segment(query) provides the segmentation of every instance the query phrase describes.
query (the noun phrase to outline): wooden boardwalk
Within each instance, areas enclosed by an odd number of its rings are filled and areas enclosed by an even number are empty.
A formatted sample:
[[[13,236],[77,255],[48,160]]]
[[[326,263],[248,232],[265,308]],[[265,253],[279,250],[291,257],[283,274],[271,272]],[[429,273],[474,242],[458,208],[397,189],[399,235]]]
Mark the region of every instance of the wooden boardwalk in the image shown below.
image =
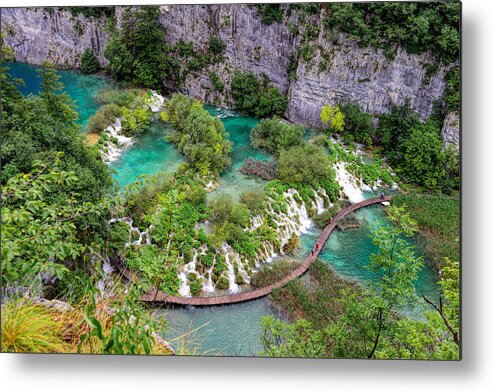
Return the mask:
[[[316,260],[331,233],[334,229],[339,221],[352,212],[358,209],[385,201],[389,202],[392,196],[386,196],[383,198],[375,198],[366,200],[349,206],[340,211],[333,219],[331,224],[327,225],[322,232],[317,241],[319,245],[317,250],[314,249],[314,253],[309,255],[302,264],[282,279],[266,287],[247,292],[237,294],[211,297],[191,297],[171,296],[165,293],[151,289],[140,298],[145,302],[165,303],[181,305],[204,306],[211,306],[237,303],[252,300],[266,296],[274,290],[299,277],[305,273],[314,260]],[[117,266],[125,277],[131,280],[136,279],[121,263]]]
[[[340,211],[332,220],[332,224],[328,224],[317,239],[318,249],[314,249],[313,255],[309,255],[302,264],[288,275],[274,283],[266,287],[243,293],[213,297],[186,297],[172,296],[162,292],[151,289],[140,298],[144,302],[166,303],[180,305],[205,306],[224,305],[247,301],[263,297],[270,294],[273,290],[283,286],[287,283],[298,278],[306,272],[312,263],[316,260],[327,240],[339,221],[347,215],[356,210],[370,205],[392,200],[392,196],[385,196],[383,199],[379,197],[373,199],[369,199],[349,206]],[[117,267],[120,271],[127,279],[131,280],[138,279],[123,266],[123,263],[117,263]]]

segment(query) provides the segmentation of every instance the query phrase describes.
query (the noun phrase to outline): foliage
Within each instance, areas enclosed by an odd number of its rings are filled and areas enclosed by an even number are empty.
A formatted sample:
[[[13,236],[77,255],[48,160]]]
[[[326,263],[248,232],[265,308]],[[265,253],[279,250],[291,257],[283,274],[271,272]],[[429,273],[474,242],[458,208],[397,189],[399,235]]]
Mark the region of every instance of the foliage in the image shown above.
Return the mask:
[[[80,68],[82,73],[87,74],[93,74],[99,71],[101,67],[99,61],[92,51],[88,48],[86,48],[82,54],[80,61]]]
[[[59,353],[68,351],[68,345],[64,340],[62,325],[56,321],[56,312],[34,303],[30,301],[10,300],[2,306],[1,340],[2,352],[9,352],[32,353]]]
[[[299,263],[292,260],[280,260],[268,265],[264,265],[260,270],[253,275],[251,281],[251,285],[257,288],[261,288],[266,287],[280,280],[288,275],[299,266]]]
[[[73,171],[77,176],[79,181],[74,185],[74,192],[79,193],[80,199],[87,201],[94,201],[100,198],[112,186],[113,182],[107,166],[100,160],[98,152],[87,147],[80,133],[80,128],[75,122],[77,115],[74,110],[73,103],[63,91],[63,85],[60,81],[60,75],[48,64],[44,64],[39,73],[42,78],[42,90],[40,96],[31,95],[27,97],[22,96],[14,86],[6,81],[2,83],[2,149],[1,153],[2,163],[2,184],[6,183],[8,179],[20,173],[28,173],[32,170],[34,162],[41,160],[45,162],[50,161],[59,151],[64,153],[60,163],[62,169],[68,172]]]
[[[280,180],[286,183],[295,182],[309,184],[317,188],[322,181],[327,180],[335,179],[335,174],[331,167],[331,163],[323,148],[309,144],[305,144],[301,146],[296,146],[289,149],[281,151],[278,161],[277,175]]]
[[[87,18],[109,18],[114,17],[115,7],[89,7],[83,6],[85,7],[59,7],[63,10],[68,10],[73,16],[82,15]]]
[[[393,204],[400,207],[404,207],[409,214],[417,221],[420,237],[421,247],[434,268],[437,272],[442,269],[445,258],[453,260],[458,260],[460,255],[459,230],[460,205],[458,197],[452,197],[440,195],[412,194],[406,195],[402,194],[394,195]]]
[[[222,92],[224,89],[224,84],[221,80],[216,73],[212,72],[210,73],[209,74],[209,78],[214,87],[214,89],[218,92]]]
[[[460,107],[460,67],[453,67],[446,73],[445,78],[447,85],[445,93],[445,99],[448,111],[459,111]]]
[[[416,301],[414,282],[422,265],[421,259],[416,257],[412,249],[404,237],[412,236],[416,229],[416,223],[400,208],[391,206],[386,209],[391,225],[377,227],[372,231],[373,241],[378,248],[378,252],[370,256],[369,269],[378,275],[377,279],[362,296],[349,295],[342,300],[346,311],[331,327],[331,334],[335,341],[333,353],[335,357],[356,358],[373,358],[378,352],[381,342],[386,340],[395,326],[396,320],[394,313],[408,304]]]
[[[257,4],[256,7],[261,16],[261,20],[263,24],[268,25],[275,23],[279,23],[282,21],[282,17],[283,13],[280,4]]]
[[[203,108],[202,104],[197,101],[193,101],[182,94],[174,94],[168,103],[166,111],[169,119],[172,125],[172,133],[169,138],[185,156],[192,168],[196,170],[202,178],[208,175],[216,176],[232,163],[229,156],[232,148],[228,133],[226,132],[222,123],[217,117],[213,117]]]
[[[100,133],[106,129],[110,125],[115,122],[116,118],[120,116],[122,112],[122,108],[114,104],[108,104],[99,108],[95,114],[90,117],[87,127],[87,133]]]
[[[267,78],[262,82],[256,75],[249,71],[235,71],[231,84],[231,88],[236,108],[248,114],[252,114],[258,117],[267,117],[275,115],[282,116],[287,109],[287,101],[286,97],[282,95],[277,87],[269,86],[269,82]]]
[[[275,319],[271,316],[264,316],[261,320],[260,324],[261,328],[261,343],[264,349],[258,355],[272,357],[293,357],[316,358],[324,358],[328,357],[327,348],[329,346],[330,338],[327,329],[321,330],[314,328],[313,324],[306,320],[302,319],[291,324]]]
[[[329,102],[327,105],[323,106],[320,114],[320,118],[323,123],[328,126],[329,130],[336,132],[341,132],[344,128],[344,124],[345,116],[338,105],[332,107]]]
[[[220,195],[211,200],[208,206],[210,221],[217,224],[221,224],[228,222],[245,228],[249,220],[249,215],[248,208],[244,204],[235,202],[230,195]]]
[[[259,214],[264,209],[265,205],[266,197],[265,192],[261,191],[253,190],[245,191],[240,195],[240,199],[241,203],[245,204],[249,210],[253,214]]]
[[[138,8],[127,7],[124,12],[120,30],[115,30],[108,43],[104,53],[109,62],[107,69],[116,80],[123,80],[139,86],[159,88],[165,71],[163,59],[164,47],[164,34],[159,21],[160,13],[159,8],[154,6],[143,6]]]
[[[388,54],[389,58],[394,55],[396,46],[402,46],[408,53],[417,54],[430,50],[444,63],[449,63],[458,59],[460,43],[459,31],[460,3],[456,1],[436,4],[410,2],[380,3],[331,4],[327,7],[330,14],[322,20],[327,29],[338,28],[347,33],[350,39],[357,41],[360,46],[373,46],[377,48],[391,48]]]
[[[40,281],[42,273],[62,279],[68,269],[64,263],[77,260],[88,250],[96,251],[97,246],[95,229],[107,212],[110,204],[107,200],[94,203],[81,199],[74,188],[79,179],[74,172],[62,171],[60,158],[46,164],[36,163],[32,172],[15,176],[9,179],[3,189],[2,198],[2,284],[14,283],[28,288],[34,281]],[[84,235],[87,230],[91,235]]]
[[[439,187],[445,176],[445,168],[444,155],[442,149],[442,142],[438,128],[431,122],[418,125],[412,128],[408,137],[403,143],[402,147],[403,157],[403,163],[397,167],[398,171],[407,181],[433,189]]]
[[[372,120],[373,118],[370,114],[363,112],[357,104],[348,103],[348,104],[341,105],[340,109],[344,117],[344,128],[342,132],[343,139],[347,142],[355,142],[360,143],[368,147],[372,145],[373,138],[375,134],[375,128]]]
[[[298,125],[283,123],[278,117],[267,119],[262,119],[260,123],[250,131],[250,135],[251,143],[254,148],[263,148],[271,153],[278,154],[283,150],[289,149],[291,147],[303,144],[304,128]]]

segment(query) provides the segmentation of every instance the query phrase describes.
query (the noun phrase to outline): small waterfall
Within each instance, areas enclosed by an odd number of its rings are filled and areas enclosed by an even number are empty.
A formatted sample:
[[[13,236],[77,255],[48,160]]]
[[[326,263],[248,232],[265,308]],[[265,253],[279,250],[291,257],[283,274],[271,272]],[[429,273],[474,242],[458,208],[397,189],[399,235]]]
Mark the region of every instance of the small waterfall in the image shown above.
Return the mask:
[[[241,290],[236,282],[234,267],[230,259],[230,252],[231,248],[228,244],[223,244],[222,249],[224,253],[225,259],[225,261],[228,267],[229,290],[232,294],[237,293]]]
[[[208,278],[203,288],[204,292],[212,293],[215,289],[212,280],[213,270],[214,266],[216,263],[216,255],[214,255],[213,263],[209,270],[208,271]]]
[[[151,112],[156,113],[163,110],[165,98],[156,92],[157,91],[152,90],[150,92],[151,96],[148,98],[148,102],[147,103],[151,111]]]
[[[178,276],[181,281],[181,284],[179,290],[179,294],[184,297],[190,297],[191,295],[190,287],[189,286],[187,282],[186,272],[180,272]]]
[[[121,119],[117,118],[114,123],[108,126],[102,133],[106,135],[111,139],[104,143],[104,147],[101,152],[101,156],[104,162],[110,163],[118,159],[122,152],[127,148],[133,143],[133,138],[127,137],[121,133],[122,128],[121,123]]]
[[[148,232],[155,226],[150,225],[147,230],[141,232],[139,228],[133,226],[133,219],[126,217],[121,218],[113,218],[109,220],[108,224],[111,224],[115,222],[122,222],[126,223],[129,227],[129,231],[130,241],[124,244],[127,247],[133,245],[143,245],[145,244],[150,245],[151,243],[150,233]],[[137,233],[139,238],[132,242],[132,233]],[[145,237],[145,243],[142,242]]]
[[[351,203],[357,203],[364,200],[364,196],[362,191],[360,187],[356,185],[356,181],[353,175],[348,172],[346,168],[346,162],[338,162],[334,167],[336,174],[336,178],[337,182],[341,185],[345,194],[348,198]]]
[[[324,200],[319,194],[320,189],[316,192],[314,197],[315,201],[312,201],[312,205],[315,210],[316,208],[317,215],[319,215],[325,211],[324,202]]]

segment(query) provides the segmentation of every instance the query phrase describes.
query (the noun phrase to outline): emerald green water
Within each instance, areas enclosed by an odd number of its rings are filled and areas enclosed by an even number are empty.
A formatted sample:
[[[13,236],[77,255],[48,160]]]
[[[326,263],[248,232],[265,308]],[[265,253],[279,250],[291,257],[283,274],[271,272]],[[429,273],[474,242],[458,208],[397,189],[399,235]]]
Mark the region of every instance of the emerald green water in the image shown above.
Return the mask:
[[[168,338],[179,336],[198,327],[204,326],[193,335],[189,348],[193,350],[198,342],[197,352],[212,355],[252,355],[261,350],[259,321],[262,316],[269,314],[278,316],[270,307],[266,298],[246,303],[217,307],[195,308],[191,307],[163,309],[156,310],[166,314],[169,326]],[[328,240],[319,258],[330,264],[341,275],[364,283],[376,278],[366,267],[371,253],[375,252],[376,248],[369,237],[371,227],[376,224],[385,220],[382,208],[377,205],[355,212],[356,217],[363,223],[361,228],[344,232],[335,231]],[[111,166],[115,171],[114,178],[123,186],[130,184],[140,175],[154,173],[160,171],[174,171],[184,158],[174,147],[166,141],[167,127],[156,120],[148,132],[138,138],[132,146]],[[265,187],[265,182],[242,174],[239,170],[246,158],[250,156],[263,160],[273,159],[268,153],[251,148],[249,139],[250,129],[258,123],[257,119],[240,115],[233,111],[207,106],[207,110],[212,114],[220,117],[234,144],[232,154],[233,166],[220,176],[220,187],[210,194],[228,193],[237,198],[244,190]],[[80,124],[85,124],[90,115],[96,111],[99,105],[93,98],[99,89],[107,87],[112,83],[101,77],[83,75],[74,71],[60,71],[68,94],[79,104]],[[26,94],[39,92],[39,82],[36,77],[34,66],[18,63],[10,63],[12,77],[22,77],[26,82],[26,86],[21,91]],[[419,294],[426,294],[433,297],[437,295],[436,279],[431,269],[424,267],[416,283],[416,289]],[[296,256],[300,261],[307,255],[321,231],[313,227],[309,232],[301,237],[301,247]],[[419,309],[410,309],[410,313],[419,315]]]
[[[84,131],[90,116],[94,114],[101,105],[95,99],[97,92],[103,89],[111,88],[115,84],[110,80],[102,76],[92,75],[84,75],[78,71],[70,70],[60,70],[58,71],[65,86],[65,92],[77,103],[79,117],[78,121]],[[18,87],[24,95],[35,94],[39,94],[40,90],[40,81],[37,75],[38,66],[16,62],[10,62],[4,64],[9,67],[9,72],[12,78],[22,78],[26,85]]]

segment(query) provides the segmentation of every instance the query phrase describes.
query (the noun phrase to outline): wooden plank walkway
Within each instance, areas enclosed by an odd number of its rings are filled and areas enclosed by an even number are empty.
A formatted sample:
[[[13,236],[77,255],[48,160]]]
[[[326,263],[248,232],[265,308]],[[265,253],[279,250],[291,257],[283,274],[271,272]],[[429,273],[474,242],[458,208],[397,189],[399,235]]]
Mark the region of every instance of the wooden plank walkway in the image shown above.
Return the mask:
[[[366,200],[349,206],[340,211],[333,219],[331,224],[327,225],[322,232],[317,241],[319,245],[317,249],[305,259],[303,263],[284,278],[266,287],[247,292],[237,294],[211,297],[191,297],[171,296],[165,293],[151,289],[140,298],[143,302],[176,304],[185,306],[189,305],[196,306],[211,306],[237,303],[252,300],[266,296],[276,289],[283,286],[292,280],[296,279],[305,273],[314,260],[316,260],[331,233],[335,228],[338,222],[350,213],[358,209],[371,205],[383,202],[388,202],[393,198],[390,196],[384,196],[384,198],[375,198]],[[130,280],[138,279],[125,268],[121,262],[115,265],[125,277]]]

